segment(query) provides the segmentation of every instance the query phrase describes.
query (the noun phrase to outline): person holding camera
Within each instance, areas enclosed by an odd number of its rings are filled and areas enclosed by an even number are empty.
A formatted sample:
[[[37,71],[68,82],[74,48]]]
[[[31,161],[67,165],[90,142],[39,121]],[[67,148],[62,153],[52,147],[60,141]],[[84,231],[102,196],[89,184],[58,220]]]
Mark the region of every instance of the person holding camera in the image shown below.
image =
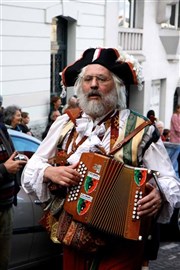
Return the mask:
[[[23,168],[26,163],[28,158],[24,155],[22,161],[22,156],[19,156],[15,150],[6,128],[4,124],[0,122],[0,270],[8,270],[8,264],[9,260],[11,245],[11,240],[13,225],[13,205],[17,205],[17,194],[19,190],[18,179],[18,172]]]

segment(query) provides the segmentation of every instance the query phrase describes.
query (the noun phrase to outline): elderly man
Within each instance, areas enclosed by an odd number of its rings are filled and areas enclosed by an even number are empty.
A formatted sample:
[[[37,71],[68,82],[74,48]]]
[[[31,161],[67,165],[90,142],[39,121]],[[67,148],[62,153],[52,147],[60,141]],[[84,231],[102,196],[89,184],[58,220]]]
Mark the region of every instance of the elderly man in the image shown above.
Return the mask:
[[[61,186],[69,187],[73,185],[77,185],[80,180],[80,174],[76,169],[82,153],[87,152],[98,152],[100,148],[107,156],[113,149],[120,142],[138,126],[148,120],[141,115],[126,108],[126,89],[133,85],[133,91],[136,91],[135,86],[142,88],[142,84],[141,67],[135,59],[125,54],[120,54],[115,48],[90,48],[85,51],[80,59],[71,65],[65,68],[62,73],[62,80],[65,87],[74,86],[77,94],[81,111],[77,118],[71,123],[69,114],[65,114],[59,117],[51,127],[48,134],[37,151],[29,161],[24,171],[22,182],[24,187],[27,192],[35,192],[41,201],[47,201],[50,197],[49,182],[57,184]],[[166,151],[161,140],[157,136],[155,125],[150,125],[145,127],[129,141],[118,151],[114,155],[115,159],[131,166],[142,166],[159,172],[158,180],[160,189],[163,191],[163,200],[158,187],[147,183],[148,194],[137,201],[138,206],[137,213],[140,217],[145,216],[155,216],[162,209],[159,215],[158,221],[164,223],[169,221],[173,212],[174,207],[179,207],[180,201],[180,187],[169,159]],[[108,242],[106,247],[94,254],[87,254],[86,250],[80,251],[64,245],[64,250],[63,269],[66,270],[72,269],[76,270],[97,269],[101,270],[112,269],[140,270],[142,265],[144,249],[144,241],[135,241],[119,237],[112,241]],[[57,154],[57,144],[61,152],[63,159],[67,159],[65,166],[52,166],[47,162]]]

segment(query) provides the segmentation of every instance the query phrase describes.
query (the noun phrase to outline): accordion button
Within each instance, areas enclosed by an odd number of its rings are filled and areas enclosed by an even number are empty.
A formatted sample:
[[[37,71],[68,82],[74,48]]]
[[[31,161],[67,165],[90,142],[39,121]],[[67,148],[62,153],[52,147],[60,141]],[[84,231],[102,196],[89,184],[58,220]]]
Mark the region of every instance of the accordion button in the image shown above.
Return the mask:
[[[140,235],[138,239],[141,241],[142,239],[142,235],[141,237]]]

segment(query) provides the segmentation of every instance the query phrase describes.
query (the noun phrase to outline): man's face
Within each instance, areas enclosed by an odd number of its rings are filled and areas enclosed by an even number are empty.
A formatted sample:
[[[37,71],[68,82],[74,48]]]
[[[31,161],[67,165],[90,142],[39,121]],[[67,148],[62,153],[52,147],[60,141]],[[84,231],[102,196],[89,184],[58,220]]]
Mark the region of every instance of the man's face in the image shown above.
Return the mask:
[[[117,96],[117,90],[116,92],[114,81],[111,74],[109,70],[102,66],[98,64],[93,64],[86,67],[84,75],[82,79],[82,89],[78,92],[79,98],[79,102],[80,106],[85,112],[93,117],[93,118],[100,117],[107,113],[116,107],[118,97]]]

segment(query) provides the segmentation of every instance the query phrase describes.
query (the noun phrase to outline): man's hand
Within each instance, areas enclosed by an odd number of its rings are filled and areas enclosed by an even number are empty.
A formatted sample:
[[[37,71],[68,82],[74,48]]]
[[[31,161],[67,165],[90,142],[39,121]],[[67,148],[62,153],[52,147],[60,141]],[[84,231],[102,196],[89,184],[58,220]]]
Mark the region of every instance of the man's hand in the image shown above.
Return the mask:
[[[14,152],[10,157],[4,164],[4,167],[5,165],[7,172],[8,170],[8,173],[16,174],[20,169],[24,167],[24,165],[28,162],[26,161],[18,160],[14,160],[14,159],[17,154],[17,152]],[[28,156],[27,159],[28,161]]]
[[[137,214],[140,216],[145,216],[143,215],[151,216],[157,214],[157,213],[161,207],[162,203],[162,199],[159,191],[156,187],[149,183],[147,183],[146,186],[150,193],[143,198],[138,201],[138,209]]]
[[[67,166],[61,166],[55,167],[51,166],[47,167],[44,173],[45,180],[44,181],[45,183],[48,179],[57,184],[68,187],[69,186],[76,185],[79,183],[81,175],[74,169],[76,168],[78,164],[79,163]]]

